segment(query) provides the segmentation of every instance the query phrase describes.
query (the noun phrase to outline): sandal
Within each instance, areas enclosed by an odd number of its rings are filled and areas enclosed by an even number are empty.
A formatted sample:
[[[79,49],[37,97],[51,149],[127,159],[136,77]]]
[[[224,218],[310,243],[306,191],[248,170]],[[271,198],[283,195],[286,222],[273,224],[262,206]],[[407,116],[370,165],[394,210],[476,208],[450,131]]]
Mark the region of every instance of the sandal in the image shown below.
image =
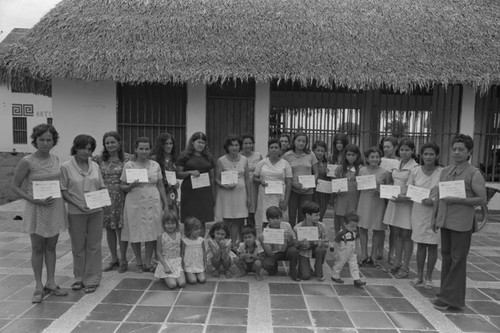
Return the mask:
[[[80,290],[84,288],[84,285],[82,281],[78,281],[74,282],[71,286],[72,290]]]
[[[137,264],[137,273],[141,273],[144,272],[144,268],[143,264]]]
[[[394,274],[398,273],[399,269],[400,271],[401,265],[393,265],[390,269],[390,273],[393,274]]]
[[[424,287],[426,289],[430,290],[434,288],[432,280],[425,280]]]
[[[210,275],[214,278],[219,278],[220,276],[220,274],[218,270],[216,270]]]
[[[95,292],[98,286],[96,285],[89,285],[85,287],[85,293],[91,293]]]
[[[105,268],[104,267],[102,271],[104,272],[108,272],[114,270],[114,269],[119,267],[120,265],[120,264],[119,260],[118,260],[114,262],[110,262]]]
[[[126,262],[122,263],[121,262],[118,270],[119,273],[125,273],[128,269],[128,263]]]
[[[39,290],[38,290],[34,292],[32,299],[32,303],[41,303],[43,299],[44,295],[44,292]]]
[[[57,286],[53,289],[51,289],[47,287],[44,287],[44,292],[51,295],[58,296],[67,296],[68,294],[68,292],[62,289],[58,286]]]
[[[412,285],[416,287],[417,286],[419,286],[423,284],[424,280],[417,277],[418,278],[416,278],[410,282]]]
[[[232,272],[230,270],[226,270],[225,273],[225,277],[228,279],[232,278],[233,276]]]
[[[408,270],[404,269],[401,269],[393,276],[398,279],[403,279],[408,277],[409,275],[409,274]]]
[[[374,260],[373,262],[373,266],[378,269],[384,271],[386,271],[385,267],[381,264],[380,265],[379,261]]]

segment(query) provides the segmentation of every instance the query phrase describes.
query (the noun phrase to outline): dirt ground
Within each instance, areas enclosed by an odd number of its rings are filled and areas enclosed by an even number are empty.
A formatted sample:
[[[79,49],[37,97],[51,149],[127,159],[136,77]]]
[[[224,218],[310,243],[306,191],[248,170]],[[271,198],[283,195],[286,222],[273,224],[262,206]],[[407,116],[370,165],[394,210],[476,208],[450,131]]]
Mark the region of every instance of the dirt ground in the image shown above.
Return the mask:
[[[0,205],[17,200],[18,198],[12,191],[11,187],[11,183],[14,175],[14,171],[19,161],[25,154],[19,153],[14,156],[10,153],[0,152]]]

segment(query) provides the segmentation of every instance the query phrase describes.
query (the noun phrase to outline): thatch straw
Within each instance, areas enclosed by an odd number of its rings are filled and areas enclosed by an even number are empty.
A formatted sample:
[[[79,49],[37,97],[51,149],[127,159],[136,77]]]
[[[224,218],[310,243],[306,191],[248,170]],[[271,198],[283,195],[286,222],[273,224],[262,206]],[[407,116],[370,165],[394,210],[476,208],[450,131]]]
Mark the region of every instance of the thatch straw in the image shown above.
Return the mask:
[[[16,79],[25,70],[35,77],[49,78],[54,77],[88,80],[111,80],[124,83],[201,81],[207,83],[233,78],[267,81],[272,78],[291,79],[305,83],[315,80],[320,84],[328,86],[332,84],[357,89],[377,88],[383,86],[406,91],[418,86],[426,88],[439,84],[466,83],[484,91],[493,83],[500,83],[500,1],[494,0],[63,0],[31,30],[22,46],[15,47],[0,67],[0,80]]]

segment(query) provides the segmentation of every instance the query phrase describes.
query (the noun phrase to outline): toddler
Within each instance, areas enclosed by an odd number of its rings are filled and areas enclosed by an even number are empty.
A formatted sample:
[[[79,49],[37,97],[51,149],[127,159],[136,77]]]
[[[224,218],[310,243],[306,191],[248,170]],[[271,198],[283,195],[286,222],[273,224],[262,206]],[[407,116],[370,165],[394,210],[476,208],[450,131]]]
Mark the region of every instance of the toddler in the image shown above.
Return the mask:
[[[263,280],[262,275],[261,277],[262,262],[264,255],[264,251],[260,243],[256,237],[256,231],[254,227],[250,226],[245,226],[242,231],[243,241],[240,245],[237,250],[238,256],[240,260],[238,261],[238,265],[243,273],[255,272],[255,278],[259,281]]]
[[[359,216],[355,212],[351,211],[346,213],[344,217],[344,225],[342,230],[336,235],[335,240],[337,251],[335,251],[336,255],[336,259],[332,271],[332,280],[337,283],[345,283],[340,277],[340,272],[345,264],[347,262],[348,262],[351,275],[354,281],[354,286],[359,287],[363,286],[367,283],[360,279],[356,253],[356,240],[359,238],[358,231]]]
[[[185,276],[182,268],[181,249],[181,242],[182,236],[179,230],[179,219],[175,211],[168,211],[163,216],[162,220],[163,232],[157,239],[157,252],[159,255],[159,260],[154,274],[155,278],[165,279],[164,280],[168,288],[173,289],[177,287],[183,288],[186,283]]]
[[[222,270],[227,278],[231,278],[232,274],[230,270],[233,263],[238,258],[231,250],[232,241],[229,239],[230,233],[228,225],[222,222],[216,222],[211,228],[209,232],[209,237],[206,242],[208,246],[207,257],[207,272],[213,271],[211,275],[215,278],[218,278]]]
[[[191,217],[187,217],[184,222],[184,237],[182,238],[181,249],[181,256],[183,259],[183,266],[186,276],[187,282],[191,284],[200,283],[205,283],[206,281],[205,271],[206,263],[204,241],[200,234],[203,228],[202,223],[197,218]]]

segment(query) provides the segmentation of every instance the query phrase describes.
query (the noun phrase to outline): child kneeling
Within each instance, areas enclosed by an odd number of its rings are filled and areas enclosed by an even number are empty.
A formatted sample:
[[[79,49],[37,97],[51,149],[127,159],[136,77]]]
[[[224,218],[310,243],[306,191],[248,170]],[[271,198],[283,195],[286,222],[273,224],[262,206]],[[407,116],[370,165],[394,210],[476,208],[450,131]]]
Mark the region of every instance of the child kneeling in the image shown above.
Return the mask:
[[[339,283],[345,283],[340,277],[340,272],[347,262],[349,265],[350,273],[354,281],[354,285],[358,287],[364,286],[367,283],[360,279],[356,251],[356,241],[359,237],[358,230],[359,216],[354,212],[347,212],[344,217],[344,222],[343,229],[336,235],[335,240],[336,247],[335,254],[335,262],[332,269],[332,281]]]
[[[230,231],[228,226],[222,222],[217,222],[210,228],[209,235],[206,241],[208,250],[207,253],[207,265],[206,269],[207,273],[211,273],[213,278],[218,278],[221,272],[225,273],[226,278],[230,278],[233,276],[231,269],[238,259],[235,253],[231,251],[232,243],[231,239],[229,239],[230,235]]]
[[[294,229],[297,237],[296,247],[298,251],[299,271],[299,278],[303,280],[308,280],[315,274],[317,281],[324,281],[323,268],[326,252],[326,250],[329,246],[325,225],[321,222],[319,222],[320,214],[320,206],[314,202],[306,202],[302,208],[302,212],[305,216],[305,220],[297,224]],[[318,237],[318,241],[311,241],[304,238],[301,239],[301,227],[313,227],[317,229]],[[314,271],[311,269],[310,258],[315,258]]]
[[[256,231],[254,227],[250,226],[245,226],[242,231],[243,241],[240,245],[237,250],[238,256],[240,260],[238,262],[238,266],[244,274],[251,272],[255,272],[255,276],[256,280],[263,280],[262,275],[261,277],[262,262],[264,255],[264,251],[260,243],[256,237]]]
[[[157,238],[157,251],[159,259],[154,275],[157,278],[163,279],[169,289],[173,289],[177,287],[183,288],[186,284],[185,275],[182,267],[181,248],[181,242],[182,236],[179,230],[179,219],[177,215],[174,211],[169,211],[164,214],[162,218],[163,233]]]

